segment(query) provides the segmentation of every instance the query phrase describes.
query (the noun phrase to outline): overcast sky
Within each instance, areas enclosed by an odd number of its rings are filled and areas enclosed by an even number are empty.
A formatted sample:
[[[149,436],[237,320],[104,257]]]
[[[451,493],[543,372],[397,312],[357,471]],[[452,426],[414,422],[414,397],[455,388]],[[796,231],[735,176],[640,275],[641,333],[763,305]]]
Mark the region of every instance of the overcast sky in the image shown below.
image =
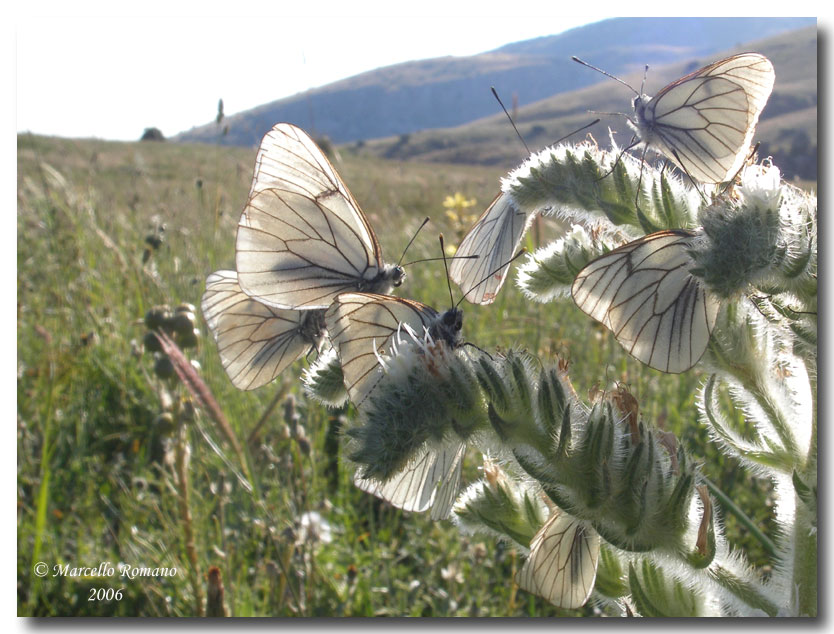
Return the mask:
[[[476,11],[454,9],[455,3],[377,3],[345,2],[329,3],[294,2],[199,4],[194,13],[176,11],[177,3],[140,2],[143,16],[116,15],[108,4],[80,10],[73,4],[71,15],[58,4],[42,10],[23,4],[18,16],[16,34],[16,129],[41,134],[126,140],[138,139],[145,127],[156,126],[167,136],[214,119],[219,98],[223,99],[227,115],[382,66],[410,60],[447,55],[468,55],[486,51],[510,42],[558,33],[579,25],[603,19],[605,15],[558,16],[556,0],[492,4],[494,12],[480,2]],[[306,13],[300,10],[309,5],[318,11]]]

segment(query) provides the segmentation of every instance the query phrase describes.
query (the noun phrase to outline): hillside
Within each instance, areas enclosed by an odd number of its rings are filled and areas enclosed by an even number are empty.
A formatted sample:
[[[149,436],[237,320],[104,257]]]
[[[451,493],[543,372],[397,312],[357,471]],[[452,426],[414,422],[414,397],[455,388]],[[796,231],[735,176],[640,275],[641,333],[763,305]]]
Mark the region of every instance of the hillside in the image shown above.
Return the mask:
[[[776,75],[774,91],[761,117],[756,139],[761,141],[760,156],[772,155],[787,176],[816,181],[817,91],[817,29],[813,27],[757,41],[711,55],[659,67],[651,67],[648,74],[646,92],[652,94],[669,82],[715,59],[745,50],[756,50],[768,56],[774,64]],[[503,113],[498,114],[451,129],[429,130],[356,144],[355,148],[389,158],[429,161],[493,164],[511,168],[527,155]],[[589,87],[545,99],[517,109],[514,118],[530,149],[536,151],[590,122],[596,117],[587,111],[630,113],[632,96],[627,89],[587,68],[567,62],[597,83]],[[626,143],[632,137],[623,117],[600,115],[602,121],[590,130],[599,143],[608,143],[608,126],[613,130],[619,143]],[[622,76],[630,85],[639,87],[643,77],[642,69]],[[588,55],[588,60],[608,70],[608,64]]]
[[[497,108],[488,87],[495,86],[499,93],[525,106],[562,92],[575,90],[597,82],[596,76],[566,62],[571,54],[591,58],[611,72],[625,74],[648,63],[653,67],[710,55],[748,41],[815,24],[814,18],[616,18],[580,27],[555,35],[509,44],[498,49],[473,56],[433,58],[380,68],[227,117],[228,133],[219,139],[222,144],[254,147],[275,122],[288,121],[339,143],[412,133],[419,130],[457,126],[493,114]],[[217,126],[212,122],[174,136],[177,141],[218,142]]]

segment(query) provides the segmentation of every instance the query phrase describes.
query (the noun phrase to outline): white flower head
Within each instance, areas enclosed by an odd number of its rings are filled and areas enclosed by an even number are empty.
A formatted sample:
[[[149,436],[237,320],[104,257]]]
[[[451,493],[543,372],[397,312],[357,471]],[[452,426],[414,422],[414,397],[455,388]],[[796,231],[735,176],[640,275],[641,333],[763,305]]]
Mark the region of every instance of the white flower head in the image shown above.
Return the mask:
[[[773,211],[778,211],[781,195],[781,174],[779,169],[768,161],[762,164],[751,165],[746,167],[741,176],[742,184],[740,190],[741,197],[747,205],[760,206]]]
[[[380,355],[375,340],[373,348],[379,364],[386,374],[397,376],[406,376],[412,372],[416,364],[420,364],[435,377],[443,373],[454,359],[453,349],[443,341],[434,339],[427,328],[423,327],[423,332],[419,333],[409,325],[401,322],[390,344],[390,355]]]

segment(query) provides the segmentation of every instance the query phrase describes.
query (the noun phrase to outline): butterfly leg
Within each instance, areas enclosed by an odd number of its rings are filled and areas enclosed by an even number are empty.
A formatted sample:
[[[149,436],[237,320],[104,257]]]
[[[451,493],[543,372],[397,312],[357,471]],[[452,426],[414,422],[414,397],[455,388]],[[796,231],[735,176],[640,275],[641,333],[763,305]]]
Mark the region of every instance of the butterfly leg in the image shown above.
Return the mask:
[[[679,165],[680,165],[684,172],[700,195],[704,203],[708,204],[706,197],[699,187],[699,184],[689,172],[684,165],[676,151],[672,150],[673,153]]]
[[[612,174],[621,160],[625,152],[631,149],[636,146],[639,142],[636,135],[634,135],[629,143],[618,155],[616,160],[614,164],[608,172],[596,180],[600,181]]]

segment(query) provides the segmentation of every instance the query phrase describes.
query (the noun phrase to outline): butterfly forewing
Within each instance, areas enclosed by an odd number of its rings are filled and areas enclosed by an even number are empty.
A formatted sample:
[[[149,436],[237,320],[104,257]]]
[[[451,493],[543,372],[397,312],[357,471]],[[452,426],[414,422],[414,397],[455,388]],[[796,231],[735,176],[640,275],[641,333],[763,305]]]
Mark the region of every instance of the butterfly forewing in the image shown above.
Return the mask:
[[[331,163],[313,140],[302,129],[287,123],[278,123],[262,140],[257,157],[249,198],[257,192],[275,188],[300,194],[314,198],[329,198],[333,213],[349,225],[365,244],[376,245],[376,237],[362,214],[356,215],[359,206]]]
[[[728,181],[741,167],[747,155],[756,124],[773,88],[775,74],[771,62],[764,56],[753,53],[745,53],[719,61],[692,73],[668,85],[647,103],[642,118],[638,110],[638,125],[642,139],[662,152],[696,180],[707,183]]]
[[[566,514],[559,510],[555,510],[534,537],[530,545],[530,555],[517,576],[517,582],[522,589],[543,597],[556,606],[566,609],[580,608],[587,601],[594,587],[600,547],[600,537],[591,526]]]
[[[303,131],[289,124],[278,124],[263,140],[258,156],[250,196],[239,222],[236,245],[236,264],[242,291],[278,308],[299,309],[327,308],[338,294],[348,291],[363,290],[389,292],[391,284],[382,261],[377,239],[361,210],[323,153]]]
[[[508,193],[503,193],[497,196],[464,238],[457,250],[449,271],[450,278],[458,284],[468,301],[475,304],[487,304],[492,303],[505,280],[509,270],[509,263],[520,242],[528,223],[527,213],[520,211]],[[478,258],[465,259],[461,256],[474,256]]]
[[[377,354],[387,354],[392,337],[396,334],[401,324],[406,324],[420,335],[436,321],[438,314],[433,308],[415,301],[388,296],[360,293],[346,293],[338,297],[326,314],[326,321],[329,337],[340,358],[346,388],[351,400],[358,409],[382,377],[378,362]]]
[[[260,387],[270,382],[287,367],[321,342],[324,332],[324,311],[295,311],[272,308],[251,298],[241,291],[235,271],[218,271],[208,276],[201,304],[202,313],[216,341],[222,364],[233,384],[240,389],[249,390]]]
[[[670,373],[680,373],[694,366],[706,350],[720,303],[690,272],[693,265],[687,249],[694,234],[688,231],[676,230],[655,233],[622,246],[594,260],[579,273],[572,287],[572,295],[578,307],[611,330],[618,341],[631,355],[653,368]]]

